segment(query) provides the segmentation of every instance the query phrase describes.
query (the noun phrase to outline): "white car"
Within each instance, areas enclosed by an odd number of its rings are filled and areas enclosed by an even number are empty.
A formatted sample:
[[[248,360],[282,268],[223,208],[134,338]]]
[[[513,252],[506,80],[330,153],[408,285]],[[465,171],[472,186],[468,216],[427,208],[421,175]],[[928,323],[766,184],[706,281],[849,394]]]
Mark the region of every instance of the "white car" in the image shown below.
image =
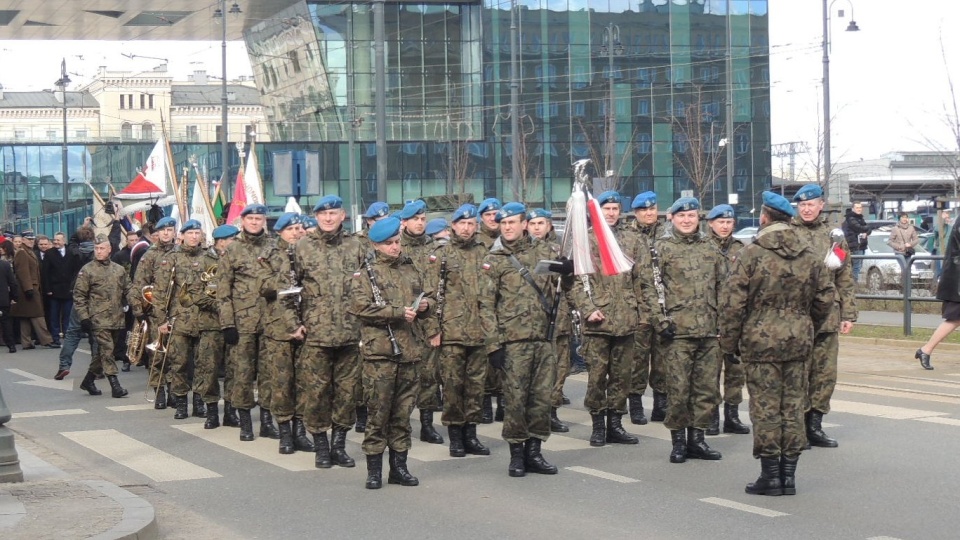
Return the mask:
[[[891,259],[873,259],[867,258],[862,260],[862,265],[860,273],[860,282],[865,284],[870,291],[881,291],[889,288],[900,289],[902,284],[901,266],[899,261]],[[910,269],[912,282],[915,288],[929,288],[935,279],[934,260],[917,260],[912,262]],[[894,251],[887,243],[889,232],[878,230],[871,233],[868,238],[868,244],[864,256],[877,255],[894,255]],[[929,255],[929,252],[919,244],[915,249],[917,255]]]
[[[745,244],[750,244],[753,240],[757,233],[759,229],[758,227],[746,227],[736,231],[732,236]]]

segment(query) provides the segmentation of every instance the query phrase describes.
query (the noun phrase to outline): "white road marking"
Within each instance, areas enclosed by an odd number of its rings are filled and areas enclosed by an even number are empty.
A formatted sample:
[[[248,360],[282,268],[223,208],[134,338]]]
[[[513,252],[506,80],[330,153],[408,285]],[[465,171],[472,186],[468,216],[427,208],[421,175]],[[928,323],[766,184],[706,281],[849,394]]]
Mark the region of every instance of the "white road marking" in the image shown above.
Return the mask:
[[[877,537],[872,537],[865,539],[868,540],[902,540],[896,537],[880,536],[875,536]]]
[[[956,426],[960,426],[960,419],[941,417],[927,417],[925,418],[916,418],[917,421],[932,423],[936,424]]]
[[[151,403],[142,403],[138,404],[128,405],[115,406],[111,406],[105,407],[109,410],[116,412],[136,411],[141,410],[153,410],[155,406]]]
[[[786,516],[790,514],[755,506],[749,505],[725,499],[713,497],[700,499],[701,502],[712,504],[733,509],[751,513],[767,517],[777,517]]]
[[[831,407],[832,411],[865,416],[894,419],[898,420],[942,416],[948,415],[942,412],[881,405],[866,403],[837,400],[831,400]]]
[[[624,484],[634,483],[638,483],[639,480],[607,472],[585,467],[575,466],[571,467],[566,467],[567,470],[584,474]]]
[[[13,419],[19,419],[45,417],[73,415],[88,414],[88,411],[81,409],[65,409],[61,410],[34,411],[24,412],[19,412],[13,413]]]
[[[278,441],[274,439],[264,438],[257,436],[254,441],[246,442],[239,440],[239,430],[230,428],[220,428],[209,430],[204,429],[202,423],[193,422],[173,425],[174,428],[198,437],[204,440],[260,461],[294,472],[315,470],[315,455],[312,453],[298,452],[288,455],[281,455],[278,451]]]
[[[160,450],[112,429],[100,430],[66,432],[60,433],[69,439],[157,482],[189,480],[220,477],[221,475]]]
[[[50,379],[40,376],[18,369],[8,369],[9,372],[27,379],[27,381],[15,381],[18,384],[68,391],[73,391],[74,387],[74,383],[73,379],[61,380]]]
[[[857,393],[886,397],[892,397],[939,403],[956,404],[960,404],[960,396],[912,390],[905,390],[872,386],[855,386],[847,385],[842,388],[843,391]]]

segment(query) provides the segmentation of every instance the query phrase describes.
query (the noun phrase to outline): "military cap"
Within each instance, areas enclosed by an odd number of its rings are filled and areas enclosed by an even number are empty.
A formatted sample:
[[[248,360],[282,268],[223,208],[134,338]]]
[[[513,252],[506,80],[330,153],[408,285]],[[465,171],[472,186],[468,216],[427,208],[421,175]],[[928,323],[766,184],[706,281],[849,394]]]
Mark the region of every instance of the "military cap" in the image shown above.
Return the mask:
[[[213,237],[215,240],[226,239],[231,238],[239,234],[240,230],[236,227],[232,225],[225,225],[227,224],[216,227],[213,231]]]
[[[552,213],[546,209],[540,208],[535,208],[527,211],[527,219],[528,221],[533,219],[540,218],[552,219]]]
[[[35,233],[32,229],[23,230],[20,234],[21,237],[27,239],[36,239],[36,235]]]
[[[369,219],[373,219],[385,217],[389,214],[389,206],[386,202],[376,201],[369,206],[363,217]]]
[[[609,190],[602,193],[597,197],[598,202],[601,206],[612,203],[621,204],[621,197],[618,192],[613,190]]]
[[[94,245],[96,245],[109,242],[109,238],[107,235],[100,233],[102,234],[97,234],[94,240]]]
[[[410,219],[417,215],[422,214],[426,212],[426,203],[420,199],[408,202],[400,212],[399,218],[402,220]]]
[[[503,206],[500,200],[496,198],[487,198],[481,202],[478,208],[478,214],[481,215],[489,211],[499,211]]]
[[[338,209],[342,209],[343,202],[341,198],[335,195],[328,195],[323,197],[317,202],[313,208],[313,212],[316,213],[327,210]]]
[[[288,212],[281,215],[276,222],[274,226],[274,231],[279,232],[290,226],[296,225],[301,223],[300,216],[298,213],[292,212]]]
[[[800,188],[793,198],[793,201],[798,202],[811,200],[823,197],[823,189],[817,184],[807,184]]]
[[[248,215],[266,215],[268,210],[266,206],[262,204],[256,203],[246,205],[241,212],[241,217],[244,217]]]
[[[451,218],[451,222],[456,222],[462,219],[476,218],[478,214],[477,208],[473,205],[468,203],[462,205],[452,214]]]
[[[159,231],[159,230],[170,227],[176,227],[176,222],[173,218],[169,217],[164,217],[157,221],[155,226],[155,230]]]
[[[202,230],[202,225],[199,221],[194,219],[189,219],[191,220],[186,221],[180,229],[181,234],[191,230]]]
[[[446,229],[448,225],[445,218],[435,218],[428,222],[425,228],[425,233],[431,236],[440,232]]]
[[[389,217],[378,221],[369,229],[368,237],[372,243],[381,243],[400,234],[400,219],[393,217]]]
[[[496,219],[498,223],[503,219],[517,215],[522,215],[526,220],[526,208],[522,203],[516,202],[510,202],[503,205],[498,212]]]
[[[308,216],[306,217],[301,216],[301,222],[303,225],[304,229],[309,229],[318,227],[318,223],[316,219]]]
[[[695,210],[700,210],[700,204],[698,199],[691,197],[681,197],[675,201],[669,210],[669,214],[675,214],[681,212]]]
[[[764,191],[762,194],[762,205],[785,214],[792,217],[796,215],[796,211],[786,198],[778,194],[768,191]]]
[[[709,221],[720,218],[735,218],[735,213],[734,209],[731,205],[725,204],[721,204],[716,206],[710,211],[706,217],[706,220]]]
[[[633,199],[631,207],[633,209],[643,209],[652,207],[657,205],[657,200],[656,193],[652,191],[648,191],[639,194]]]

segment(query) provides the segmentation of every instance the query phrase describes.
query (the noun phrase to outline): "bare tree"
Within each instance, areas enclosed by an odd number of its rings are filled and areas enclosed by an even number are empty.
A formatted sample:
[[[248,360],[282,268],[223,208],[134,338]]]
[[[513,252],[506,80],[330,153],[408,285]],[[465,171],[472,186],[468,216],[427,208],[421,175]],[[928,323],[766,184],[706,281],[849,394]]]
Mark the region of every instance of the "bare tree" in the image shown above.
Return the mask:
[[[633,157],[637,139],[641,130],[636,126],[619,157],[615,151],[611,151],[611,145],[616,145],[617,141],[608,139],[606,121],[603,125],[593,124],[586,124],[578,117],[577,124],[587,146],[587,150],[598,175],[602,176],[608,171],[612,172],[613,185],[605,185],[604,188],[618,190],[624,187],[626,178],[632,177],[640,167],[652,159],[652,151],[640,157]],[[610,156],[613,162],[606,162]]]
[[[461,140],[448,142],[448,159],[445,166],[441,170],[446,175],[447,193],[463,193],[466,189],[467,180],[471,177],[476,168],[471,159],[468,149],[469,142]]]
[[[510,192],[513,196],[513,200],[527,202],[540,202],[529,199],[535,195],[543,197],[543,172],[542,159],[543,153],[549,151],[547,147],[551,142],[544,137],[538,138],[536,125],[529,115],[524,114],[519,117],[520,131],[516,137],[503,137],[502,141],[506,150],[511,148],[506,143],[517,144],[518,166],[519,178],[510,184]],[[503,178],[510,178],[512,174],[512,163],[509,158],[503,161],[505,169],[503,173]],[[512,157],[512,153],[505,151],[505,155]]]
[[[686,175],[694,187],[695,195],[702,199],[706,193],[713,193],[713,187],[719,177],[726,176],[726,157],[719,144],[721,139],[726,138],[728,144],[733,144],[732,136],[725,133],[724,124],[707,119],[704,110],[704,97],[701,88],[697,87],[691,102],[684,107],[682,116],[674,114],[671,118],[674,128],[674,162]]]
[[[950,177],[953,185],[953,196],[957,197],[960,184],[960,108],[958,104],[956,92],[943,40],[941,27],[940,32],[940,41],[941,55],[947,80],[948,98],[942,105],[942,112],[941,121],[950,133],[950,139],[944,143],[930,136],[928,131],[921,130],[921,143],[935,154],[941,164],[938,168]]]

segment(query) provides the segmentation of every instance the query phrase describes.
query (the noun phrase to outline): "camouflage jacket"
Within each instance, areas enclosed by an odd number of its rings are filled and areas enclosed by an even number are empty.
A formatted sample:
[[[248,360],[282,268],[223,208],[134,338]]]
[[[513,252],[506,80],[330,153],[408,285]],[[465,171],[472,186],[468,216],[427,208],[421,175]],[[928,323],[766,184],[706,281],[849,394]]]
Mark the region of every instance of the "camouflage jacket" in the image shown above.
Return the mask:
[[[272,244],[266,231],[256,237],[242,230],[236,240],[231,243],[219,260],[217,274],[217,298],[220,303],[219,310],[220,327],[224,329],[234,327],[239,333],[252,334],[261,332],[261,317],[265,304],[260,294],[261,283],[266,271],[265,259]]]
[[[483,243],[487,250],[491,249],[498,238],[499,238],[500,234],[499,230],[494,230],[487,227],[481,221],[479,225],[479,230],[476,238],[482,243]]]
[[[510,260],[511,254],[526,268],[550,305],[555,300],[550,276],[531,273],[538,261],[552,258],[553,254],[548,245],[525,235],[512,243],[499,239],[484,260],[483,269],[484,278],[481,282],[483,288],[480,297],[481,327],[486,338],[485,346],[488,353],[494,352],[506,343],[521,341],[546,341],[549,324],[549,314],[544,307],[537,292],[521,275]]]
[[[817,334],[838,332],[841,321],[856,321],[858,315],[855,299],[855,286],[853,280],[851,260],[848,256],[840,267],[832,271],[834,284],[834,307],[831,311],[830,316],[820,325],[816,327]],[[822,217],[817,219],[810,223],[803,223],[798,216],[794,218],[792,222],[811,244],[814,253],[818,254],[822,264],[832,246],[831,228]],[[845,240],[841,240],[841,247],[848,255],[850,251]]]
[[[636,332],[638,324],[638,304],[634,287],[634,267],[626,272],[613,276],[606,276],[601,272],[599,259],[595,256],[594,263],[598,272],[576,276],[571,289],[571,296],[583,318],[583,334],[588,335],[627,336]],[[615,227],[614,234],[625,253],[629,256],[631,244],[635,244],[631,235]],[[589,316],[596,311],[601,311],[605,317],[603,321],[593,322],[588,321]],[[591,254],[597,254],[598,247],[595,237],[591,235]]]
[[[157,243],[150,246],[144,254],[138,264],[133,282],[127,297],[128,302],[136,317],[141,317],[144,311],[143,306],[142,292],[143,288],[149,285],[153,286],[153,297],[151,303],[153,307],[149,310],[154,318],[160,317],[159,313],[163,311],[168,304],[168,296],[173,270],[173,256],[176,246],[173,242],[165,244]]]
[[[325,347],[338,347],[356,344],[360,338],[359,323],[349,311],[348,301],[354,281],[352,277],[361,265],[363,258],[360,242],[356,237],[345,234],[342,228],[328,234],[319,229],[300,239],[296,245],[294,262],[299,282],[303,288],[301,295],[301,320],[306,329],[306,344]]]
[[[721,293],[721,347],[724,353],[740,353],[745,362],[772,362],[805,361],[812,352],[814,337],[813,329],[827,319],[832,308],[834,293],[831,273],[823,263],[822,258],[801,235],[799,229],[786,223],[775,223],[761,229],[754,242],[742,250],[731,264],[731,273]]]
[[[620,245],[624,250],[634,261],[633,280],[634,293],[638,303],[638,323],[647,325],[654,324],[652,313],[660,310],[655,289],[653,289],[652,264],[651,249],[658,235],[662,235],[664,229],[659,221],[650,226],[642,226],[634,220],[626,229],[632,233],[631,238]]]
[[[555,331],[555,337],[573,335],[573,330],[572,311],[576,309],[575,305],[572,301],[570,287],[571,282],[570,279],[565,279],[560,285],[560,291],[561,295],[557,312],[557,317]],[[551,229],[542,241],[548,245],[552,253],[551,259],[556,260],[562,256],[560,241],[555,231]],[[557,280],[564,279],[559,276],[552,276],[550,286],[556,294],[558,284]]]
[[[425,234],[415,236],[408,234],[404,229],[401,233],[401,239],[402,253],[411,259],[421,272],[424,272],[427,267],[429,257],[435,246],[433,238]]]
[[[436,305],[432,290],[424,286],[422,275],[410,258],[402,254],[396,258],[389,257],[375,250],[370,255],[370,265],[380,291],[380,303],[376,301],[369,276],[365,267],[354,273],[354,284],[350,292],[349,310],[360,320],[360,351],[364,360],[389,360],[402,363],[417,362],[423,352],[421,344],[414,334],[413,327],[420,320],[431,335],[435,335],[439,328],[433,315]],[[418,313],[415,323],[408,323],[404,318],[404,306],[411,306],[421,292],[426,292],[425,298],[430,306],[428,310]],[[395,355],[389,335],[388,324],[392,331],[401,354]]]
[[[629,228],[637,235],[642,238],[651,243],[655,242],[659,238],[665,233],[665,227],[659,220],[650,225],[641,225],[636,221],[632,222]]]
[[[703,338],[717,335],[717,302],[720,285],[723,279],[724,260],[714,244],[699,231],[686,235],[673,229],[656,241],[655,246],[660,258],[660,272],[664,286],[666,319],[662,310],[656,309],[652,314],[652,323],[659,332],[672,321],[676,328],[676,336],[680,338]],[[641,279],[650,281],[648,290],[654,290],[652,271],[649,275],[641,274]]]
[[[131,288],[129,277],[123,267],[110,261],[100,261],[94,260],[83,266],[78,274],[73,292],[74,306],[79,319],[92,321],[94,329],[123,329],[125,325],[124,308],[127,296]]]
[[[487,250],[475,235],[469,240],[463,240],[453,234],[449,243],[434,242],[435,248],[428,259],[429,264],[425,278],[429,284],[436,284],[438,311],[441,293],[440,280],[445,268],[445,281],[442,291],[442,318],[438,321],[441,327],[442,343],[474,347],[484,345],[484,335],[480,325],[479,298],[481,290],[481,269]]]
[[[205,249],[201,246],[190,248],[182,245],[173,253],[172,260],[175,268],[174,286],[172,292],[171,308],[169,313],[160,315],[162,319],[174,319],[173,333],[180,335],[193,336],[198,336],[201,330],[219,329],[219,323],[211,328],[200,328],[200,322],[199,317],[200,309],[196,302],[207,302],[207,300],[199,297],[203,295],[190,295],[190,289],[198,284],[205,288],[200,279],[202,273],[217,265],[217,260],[208,261]],[[206,323],[213,322],[208,315]],[[212,298],[208,302],[217,304]]]
[[[276,341],[292,341],[291,335],[301,326],[300,313],[300,295],[277,296],[278,292],[298,285],[300,281],[297,275],[295,260],[295,244],[290,244],[279,237],[273,241],[264,262],[267,272],[261,284],[260,293],[264,297],[265,307],[262,318],[263,335]],[[266,297],[273,297],[272,301]]]
[[[180,288],[176,298],[181,307],[174,325],[174,333],[197,337],[200,332],[220,330],[219,315],[219,302],[216,298],[217,282],[216,275],[218,271],[219,256],[213,248],[200,250],[198,255],[190,259],[189,266],[178,266],[176,282]],[[206,282],[202,279],[205,273],[210,280]]]

